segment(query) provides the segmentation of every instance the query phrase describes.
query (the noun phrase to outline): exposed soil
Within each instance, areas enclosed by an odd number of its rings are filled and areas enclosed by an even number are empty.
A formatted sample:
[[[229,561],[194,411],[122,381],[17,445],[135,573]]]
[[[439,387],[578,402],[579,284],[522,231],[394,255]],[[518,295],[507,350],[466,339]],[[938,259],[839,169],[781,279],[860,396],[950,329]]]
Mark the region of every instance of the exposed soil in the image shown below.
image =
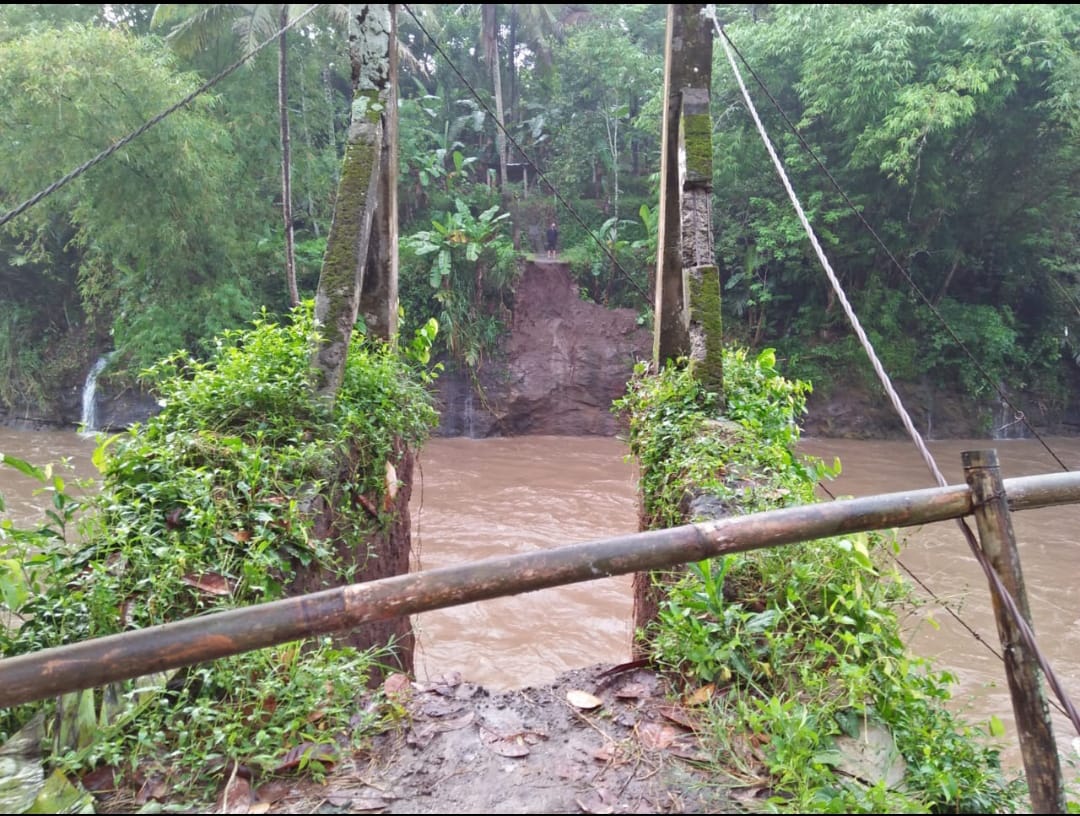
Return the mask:
[[[455,814],[504,813],[695,813],[741,812],[746,810],[721,782],[702,771],[693,708],[674,705],[662,679],[646,667],[594,667],[567,672],[547,686],[494,693],[452,675],[427,685],[411,684],[401,675],[387,680],[387,688],[398,709],[397,724],[336,764],[324,783],[280,780],[260,785],[235,777],[223,790],[215,813],[432,813]],[[748,794],[760,789],[746,786]]]

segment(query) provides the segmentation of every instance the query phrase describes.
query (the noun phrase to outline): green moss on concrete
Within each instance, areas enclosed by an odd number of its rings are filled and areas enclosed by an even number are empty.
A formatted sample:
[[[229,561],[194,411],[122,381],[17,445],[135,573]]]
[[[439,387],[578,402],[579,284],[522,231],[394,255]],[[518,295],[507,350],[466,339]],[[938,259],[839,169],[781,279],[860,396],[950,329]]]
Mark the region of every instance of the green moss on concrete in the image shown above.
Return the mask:
[[[378,159],[379,139],[366,138],[367,134],[361,134],[360,138],[353,138],[346,148],[333,221],[321,272],[315,317],[325,335],[316,357],[319,391],[333,395],[341,381],[359,295],[357,279],[358,250],[367,224],[366,213],[372,178]]]
[[[687,180],[693,182],[711,184],[713,169],[713,155],[711,138],[712,130],[711,118],[708,113],[685,113],[682,117],[682,132],[686,161]]]
[[[356,90],[351,109],[352,122],[365,122],[372,125],[377,125],[386,107],[382,94],[378,90],[371,89],[367,90]]]
[[[718,270],[714,265],[694,270],[689,276],[690,315],[692,324],[699,325],[704,336],[704,359],[693,361],[693,373],[696,379],[710,390],[718,393],[723,405],[723,350],[720,282]]]

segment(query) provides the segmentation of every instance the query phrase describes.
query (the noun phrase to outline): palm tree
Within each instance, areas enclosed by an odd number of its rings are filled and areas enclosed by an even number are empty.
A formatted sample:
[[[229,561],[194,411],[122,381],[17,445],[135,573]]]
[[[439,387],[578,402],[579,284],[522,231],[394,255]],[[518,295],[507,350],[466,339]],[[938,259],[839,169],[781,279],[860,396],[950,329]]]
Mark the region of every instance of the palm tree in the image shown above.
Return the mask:
[[[292,205],[291,172],[291,145],[287,89],[288,71],[286,26],[310,10],[311,6],[296,6],[288,4],[218,4],[198,6],[174,4],[160,4],[155,7],[151,29],[173,24],[165,38],[177,53],[190,56],[199,51],[228,28],[236,37],[244,54],[248,54],[262,41],[277,32],[278,46],[278,104],[281,157],[282,211],[286,254],[285,263],[286,279],[291,305],[296,306],[300,301],[297,283]],[[344,24],[348,14],[347,6],[327,4],[320,9],[333,23]]]
[[[530,45],[543,60],[548,50],[547,35],[557,32],[558,28],[555,13],[559,6],[551,4],[514,4],[510,6],[509,53],[507,57],[511,89],[511,109],[515,107],[517,90],[516,85],[517,75],[516,62],[520,28],[524,28],[531,40]],[[501,183],[505,183],[507,176],[508,153],[504,129],[506,125],[502,87],[502,69],[499,54],[500,25],[497,4],[481,4],[481,43],[487,66],[491,74],[496,116],[496,142],[501,174]]]

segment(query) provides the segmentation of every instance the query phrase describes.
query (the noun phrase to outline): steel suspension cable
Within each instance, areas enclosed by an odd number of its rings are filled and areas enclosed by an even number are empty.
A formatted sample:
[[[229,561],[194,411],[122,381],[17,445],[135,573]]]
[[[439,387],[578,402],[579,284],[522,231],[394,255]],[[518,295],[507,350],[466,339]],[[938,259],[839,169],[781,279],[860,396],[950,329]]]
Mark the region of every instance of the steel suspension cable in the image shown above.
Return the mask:
[[[939,486],[947,486],[945,479],[894,388],[829,262],[796,194],[749,95],[730,46],[714,14],[711,20],[718,31],[726,55],[751,116],[803,227],[838,299],[900,419]],[[1011,596],[979,547],[972,532],[962,518],[956,520],[973,554],[994,590],[1014,621],[1027,647],[1034,656],[1076,730],[1080,735],[1080,716],[1035,641],[1033,632]]]
[[[320,4],[314,4],[287,25],[253,48],[238,60],[179,101],[160,113],[95,156],[45,188],[10,211],[0,216],[0,227],[22,214],[42,200],[115,153],[175,112],[240,68],[264,48],[276,41],[278,37],[296,25],[318,8]]]

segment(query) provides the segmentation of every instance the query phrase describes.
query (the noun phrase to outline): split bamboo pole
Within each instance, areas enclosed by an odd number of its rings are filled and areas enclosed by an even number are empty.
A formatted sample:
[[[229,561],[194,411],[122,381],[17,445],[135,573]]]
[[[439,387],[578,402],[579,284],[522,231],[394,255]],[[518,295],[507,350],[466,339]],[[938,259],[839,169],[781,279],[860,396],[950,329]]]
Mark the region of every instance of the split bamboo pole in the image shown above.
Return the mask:
[[[974,510],[969,487],[959,485],[819,503],[598,540],[517,556],[485,559],[473,563],[387,578],[108,636],[0,660],[0,708],[314,636],[335,633],[368,622],[627,573],[660,569],[736,552],[865,531],[919,525],[967,516]],[[1011,511],[1080,502],[1080,473],[1070,472],[1005,480]]]

